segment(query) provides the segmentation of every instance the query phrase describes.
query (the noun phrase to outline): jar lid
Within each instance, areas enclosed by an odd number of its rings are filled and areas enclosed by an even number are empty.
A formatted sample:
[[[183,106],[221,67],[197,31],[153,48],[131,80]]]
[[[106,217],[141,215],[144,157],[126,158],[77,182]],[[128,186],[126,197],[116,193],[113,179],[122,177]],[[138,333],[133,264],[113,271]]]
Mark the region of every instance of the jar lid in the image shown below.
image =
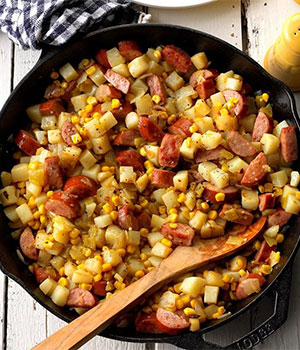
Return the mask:
[[[282,34],[284,38],[290,49],[300,54],[300,13],[296,13],[288,18],[284,24]]]

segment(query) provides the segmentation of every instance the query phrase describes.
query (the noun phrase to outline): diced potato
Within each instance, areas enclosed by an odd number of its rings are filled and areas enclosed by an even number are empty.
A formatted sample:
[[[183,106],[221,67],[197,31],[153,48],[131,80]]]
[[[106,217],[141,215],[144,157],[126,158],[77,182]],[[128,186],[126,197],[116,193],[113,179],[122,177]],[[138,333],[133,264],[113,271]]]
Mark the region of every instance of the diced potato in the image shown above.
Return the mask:
[[[188,171],[186,170],[182,170],[178,172],[177,173],[173,178],[173,181],[175,189],[181,191],[186,191],[188,183]]]
[[[281,132],[281,130],[284,128],[288,127],[289,125],[285,120],[277,124],[273,131],[274,135],[278,137],[279,139]]]
[[[144,114],[148,115],[152,113],[153,104],[151,96],[148,94],[145,95],[141,97],[136,101],[137,113],[141,115],[145,115]]]
[[[148,89],[148,87],[144,81],[140,79],[137,79],[131,84],[130,89],[130,94],[134,95],[133,96],[132,99],[129,94],[128,98],[130,102],[130,103],[134,103],[140,98],[143,96],[144,96]]]
[[[22,163],[14,166],[13,167],[11,170],[12,181],[15,182],[23,181],[27,181],[29,176],[28,175],[28,166],[26,163]]]
[[[109,139],[107,135],[103,135],[103,136],[96,138],[92,138],[91,140],[93,148],[94,153],[99,155],[100,154],[104,154],[111,150],[112,148]]]
[[[272,167],[274,167],[279,166],[281,158],[281,156],[279,152],[278,152],[271,154],[267,155],[268,164]]]
[[[208,320],[213,319],[213,315],[218,312],[218,310],[219,306],[214,304],[213,304],[211,305],[210,305],[204,308],[204,310],[203,310]]]
[[[193,228],[199,231],[206,222],[208,217],[208,215],[200,211],[196,211],[195,215],[193,217],[189,222],[189,225]]]
[[[197,146],[194,142],[193,143],[191,138],[188,138],[184,140],[180,148],[180,154],[184,157],[189,159],[193,159],[196,151],[197,150]]]
[[[99,123],[102,130],[104,130],[104,132],[106,132],[116,125],[118,123],[113,114],[109,111],[108,111],[99,119]]]
[[[49,143],[54,144],[62,143],[61,131],[59,129],[56,129],[52,130],[48,130],[47,134]]]
[[[108,226],[105,232],[105,239],[107,243],[111,248],[115,249],[124,248],[125,244],[125,232],[119,226],[113,225],[109,225],[111,226]]]
[[[198,70],[201,69],[206,68],[208,65],[208,60],[206,55],[205,52],[199,52],[191,57],[191,60],[193,64]]]
[[[106,51],[108,61],[111,67],[114,67],[125,63],[125,60],[116,47],[114,47],[111,49]]]
[[[75,111],[77,112],[82,109],[84,109],[87,103],[87,98],[89,97],[85,94],[80,94],[82,95],[75,96],[71,98],[71,102],[73,106]]]
[[[129,230],[127,230],[125,236],[126,234],[126,241],[130,246],[130,244],[138,246],[140,243],[140,233],[139,231]]]
[[[20,219],[24,225],[26,224],[33,219],[33,215],[31,210],[28,205],[29,204],[24,203],[16,208],[16,212]]]
[[[228,77],[226,81],[226,89],[232,89],[230,90],[240,91],[242,87],[243,81],[238,79]]]
[[[280,198],[281,204],[284,209],[286,202],[287,198],[290,194],[294,196],[296,196],[296,194],[298,190],[297,188],[294,188],[288,185],[285,185],[283,189],[283,192]]]
[[[56,116],[43,116],[41,119],[41,128],[46,131],[56,129],[57,121],[57,120]]]
[[[75,79],[79,76],[75,69],[73,67],[70,63],[67,63],[59,69],[59,72],[64,79],[68,82],[69,82]]]
[[[298,171],[292,171],[291,174],[290,185],[293,187],[297,187],[299,185],[300,179],[300,175]]]
[[[96,65],[94,65],[95,69],[96,70],[94,74],[88,76],[97,86],[99,86],[105,82],[106,80],[104,76],[104,74],[100,68]]]
[[[142,193],[146,188],[149,182],[149,178],[147,174],[145,174],[141,176],[136,180],[136,184],[135,182],[137,188],[140,193]]]
[[[264,236],[270,237],[271,238],[275,238],[277,235],[279,231],[279,225],[275,225],[270,227],[264,232]]]
[[[151,251],[151,254],[158,257],[162,258],[166,258],[172,251],[172,248],[166,246],[160,242],[157,242],[153,247]]]
[[[266,155],[276,153],[279,147],[280,142],[279,138],[271,134],[265,133],[262,137],[260,141],[261,142],[263,151]]]
[[[149,65],[148,72],[151,73],[155,74],[159,76],[161,76],[164,71],[163,67],[157,63],[152,60],[149,63]]]
[[[152,162],[155,166],[159,166],[158,158],[159,154],[159,147],[157,146],[149,145],[145,145],[144,148],[146,152],[146,158]]]
[[[230,172],[235,173],[241,173],[242,169],[243,170],[245,171],[248,167],[250,165],[239,157],[237,156],[227,162],[227,165]]]
[[[163,259],[156,256],[152,256],[148,258],[148,259],[152,265],[152,266],[156,267],[161,263]]]
[[[229,185],[229,177],[228,173],[227,173],[222,170],[218,168],[216,168],[210,172],[210,179],[211,183],[221,189]]]
[[[150,246],[153,247],[156,243],[161,241],[164,237],[160,232],[151,232],[147,235],[147,239],[148,241]]]
[[[145,55],[137,57],[128,64],[128,68],[131,75],[135,78],[136,78],[140,76],[148,70],[149,66],[149,60],[147,56]]]
[[[211,162],[203,162],[198,165],[198,171],[203,178],[207,181],[210,181],[210,175],[211,171],[217,168],[217,165],[215,163]]]
[[[194,277],[188,277],[183,280],[181,284],[179,289],[185,294],[188,295],[193,298],[196,298],[198,295],[203,293],[204,287],[206,283],[206,281],[204,278],[198,277],[192,276]]]
[[[121,75],[125,77],[130,77],[130,73],[126,64],[125,63],[121,63],[123,64],[120,64],[116,66],[112,67],[112,70]]]
[[[163,189],[158,189],[154,191],[153,190],[154,199],[160,204],[164,204],[162,197],[162,195],[166,193],[166,189],[165,189],[161,188]]]
[[[16,211],[17,206],[13,205],[15,206],[10,206],[5,208],[4,211],[5,214],[10,221],[15,222],[19,220],[19,217]]]
[[[205,286],[204,295],[204,302],[208,304],[216,304],[218,300],[218,296],[220,288],[221,287],[211,286]]]
[[[228,77],[225,73],[221,73],[216,79],[216,86],[219,91],[222,91],[226,89],[226,82]]]
[[[72,282],[77,283],[92,283],[93,281],[93,276],[90,272],[80,269],[78,269],[73,273],[72,278]]]
[[[60,130],[65,121],[70,120],[71,116],[71,114],[69,113],[63,112],[62,111],[58,117],[57,126]]]
[[[108,263],[112,265],[113,267],[118,265],[118,264],[122,262],[122,259],[116,250],[112,249],[108,249],[103,252],[103,259],[105,263]]]
[[[208,272],[205,278],[206,279],[206,283],[207,285],[212,286],[223,287],[224,285],[223,277],[222,274],[218,273],[214,271],[208,271]]]
[[[112,222],[111,218],[109,214],[103,214],[105,215],[101,215],[95,218],[94,217],[94,221],[97,227],[100,228],[104,228],[112,224]]]
[[[197,92],[195,91],[191,85],[187,85],[182,87],[176,91],[175,91],[174,95],[175,99],[180,99],[185,97],[192,96],[196,94],[197,97]]]
[[[201,234],[201,238],[206,239],[220,236],[224,234],[224,226],[219,225],[213,220],[209,220],[201,227],[200,236]]]
[[[171,115],[172,114],[176,114],[177,112],[176,102],[174,98],[167,98],[167,101],[165,105],[163,106],[165,107],[167,112]],[[188,117],[188,109],[187,111],[186,109],[185,113]]]
[[[136,178],[136,174],[132,166],[120,166],[120,182],[123,183],[135,183]]]
[[[97,160],[91,152],[87,149],[83,151],[79,159],[79,161],[83,167],[83,168],[88,169],[92,167],[97,161]]]
[[[282,187],[286,185],[288,181],[288,178],[286,172],[283,170],[276,172],[272,174],[270,174],[270,176],[272,183],[275,187]]]
[[[210,131],[206,131],[201,137],[201,142],[204,149],[209,150],[213,149],[220,145],[223,139],[221,134],[220,133],[209,130]]]
[[[293,168],[288,167],[279,167],[279,170],[284,171],[285,171],[286,174],[289,179],[291,177],[292,169]]]
[[[12,181],[12,177],[11,173],[4,171],[2,171],[1,174],[1,178],[2,186],[5,187],[10,185]]]
[[[137,114],[138,113],[133,112],[129,112],[131,113],[128,113],[125,119],[125,123],[127,128],[130,129],[138,129],[138,124],[139,118]]]
[[[228,275],[228,277],[233,279],[233,281],[238,282],[241,276],[240,276],[239,272],[233,272],[225,269],[223,270],[222,271],[223,278],[226,275]]]
[[[177,300],[179,296],[176,294],[170,291],[165,291],[160,298],[159,303],[158,303],[160,307],[167,308],[171,308],[175,307],[176,300]]]
[[[89,137],[92,138],[96,138],[102,136],[105,132],[105,130],[101,127],[99,119],[95,118],[94,118],[84,125]],[[106,113],[110,113],[112,112],[108,112]]]
[[[176,100],[176,106],[179,112],[183,112],[183,111],[187,110],[192,107],[193,103],[193,101],[191,97],[189,96],[185,96],[187,97],[183,97]]]
[[[164,218],[162,218],[162,217],[155,214],[153,214],[151,218],[151,226],[156,228],[160,229],[162,225],[166,222]]]
[[[242,269],[246,269],[247,265],[247,261],[246,257],[239,255],[238,255],[234,257],[228,262],[228,267],[230,271],[235,272],[237,272],[241,270]]]
[[[61,256],[56,256],[51,259],[50,263],[55,270],[59,271],[59,269],[65,265],[65,259]]]
[[[227,115],[217,115],[214,119],[215,122],[218,129],[218,130],[225,131],[237,130],[238,128],[238,122],[237,118],[234,117],[229,114]]]
[[[184,81],[182,77],[175,72],[177,71],[173,71],[165,80],[165,82],[169,88],[170,87],[173,91],[175,91],[179,89],[184,85]]]
[[[48,278],[43,281],[39,286],[39,287],[44,294],[50,296],[53,292],[57,285],[57,282],[51,278],[48,277]]]
[[[213,105],[216,105],[217,103],[221,103],[222,105],[226,103],[224,96],[222,92],[217,92],[219,93],[216,93],[210,96],[210,100],[211,99]]]
[[[40,105],[38,104],[31,106],[26,109],[26,113],[30,120],[35,123],[40,124],[42,116],[40,112]]]
[[[136,259],[132,258],[128,260],[128,274],[132,276],[134,276],[136,272],[140,270],[144,270],[145,268],[144,263]]]
[[[70,278],[72,279],[72,277],[74,273],[77,269],[77,265],[70,261],[67,261],[65,264],[64,269],[65,275]]]
[[[197,100],[194,107],[195,111],[196,117],[199,118],[203,117],[209,114],[210,112],[210,108],[206,102],[202,99],[197,99]]]
[[[162,196],[162,199],[164,203],[167,208],[167,210],[171,210],[169,209],[174,208],[180,205],[178,203],[176,194],[174,190],[171,190],[167,192]]]
[[[210,131],[215,131],[215,129],[213,121],[211,117],[203,117],[201,118],[197,118],[195,121],[196,124],[200,133],[203,134],[207,131],[212,130]]]
[[[102,272],[102,268],[101,261],[95,258],[88,258],[84,263],[84,269],[87,271],[92,273],[93,274],[100,274]]]
[[[282,204],[283,209],[287,212],[293,214],[298,215],[300,208],[300,200],[297,200],[295,196],[291,194],[289,195],[288,195],[286,200],[284,204],[283,206]]]
[[[258,192],[255,190],[250,190],[242,189],[241,194],[242,203],[242,207],[247,210],[256,210],[258,207],[259,201]]]
[[[186,199],[184,203],[186,207],[190,210],[193,210],[196,204],[196,195],[194,191],[191,190],[186,193]]]
[[[100,172],[100,165],[98,164],[94,164],[94,165],[87,169],[87,168],[82,169],[81,174],[89,177],[96,181],[97,181],[99,172]]]
[[[247,116],[242,118],[239,120],[239,124],[244,128],[246,132],[252,132],[253,130],[256,118],[256,116],[255,114],[251,114]]]

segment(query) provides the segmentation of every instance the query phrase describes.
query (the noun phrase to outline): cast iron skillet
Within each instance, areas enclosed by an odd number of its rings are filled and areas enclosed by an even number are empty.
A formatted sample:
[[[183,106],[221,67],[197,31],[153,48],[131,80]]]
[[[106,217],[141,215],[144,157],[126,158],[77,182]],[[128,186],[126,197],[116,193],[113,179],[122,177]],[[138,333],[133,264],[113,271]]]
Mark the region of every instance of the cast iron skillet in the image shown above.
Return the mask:
[[[24,112],[27,106],[41,102],[46,86],[50,84],[49,75],[53,69],[57,69],[65,63],[70,62],[76,65],[83,57],[93,57],[99,48],[110,48],[116,45],[120,40],[129,39],[135,40],[145,49],[149,47],[155,47],[159,44],[174,44],[184,49],[191,55],[200,51],[205,51],[209,59],[213,62],[212,66],[222,72],[232,69],[253,86],[254,90],[261,89],[270,93],[276,119],[281,120],[285,119],[299,130],[300,121],[296,111],[294,98],[290,90],[283,84],[266,73],[260,65],[239,50],[225,42],[212,36],[199,31],[177,26],[152,24],[134,24],[114,27],[97,31],[86,36],[57,50],[46,48],[35,66],[18,85],[9,98],[2,110],[0,116],[0,170],[9,170],[12,164],[11,147],[7,141],[9,135],[14,134],[22,127],[24,128],[28,122]],[[258,294],[233,304],[231,316],[227,319],[210,321],[197,333],[188,333],[178,336],[140,334],[133,329],[118,329],[111,327],[101,335],[118,340],[138,342],[168,342],[186,349],[223,349],[217,345],[205,342],[201,336],[208,331],[221,326],[243,312],[263,295],[276,280],[289,262],[294,256],[299,246],[300,219],[294,215],[288,226],[288,232],[281,248],[282,257],[280,262],[274,269],[262,291]],[[0,267],[3,272],[18,283],[36,300],[47,309],[60,318],[66,321],[71,321],[77,315],[66,308],[60,308],[53,304],[39,289],[34,277],[17,257],[15,250],[17,245],[10,236],[5,216],[1,210],[0,215],[1,234],[0,239]],[[286,315],[278,315],[278,310],[288,303],[288,290],[283,293],[276,294],[275,306],[277,313],[277,321],[272,317],[263,325],[259,329],[255,329],[250,336],[261,340],[276,329],[285,321]],[[244,349],[249,339],[242,338],[227,347],[233,349]]]

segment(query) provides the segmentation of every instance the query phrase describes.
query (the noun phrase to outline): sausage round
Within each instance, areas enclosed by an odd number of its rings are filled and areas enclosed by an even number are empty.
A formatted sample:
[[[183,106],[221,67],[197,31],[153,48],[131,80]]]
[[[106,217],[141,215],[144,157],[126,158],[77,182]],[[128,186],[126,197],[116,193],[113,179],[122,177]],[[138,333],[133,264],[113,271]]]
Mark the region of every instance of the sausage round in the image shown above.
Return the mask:
[[[118,99],[122,97],[122,96],[121,92],[113,87],[106,84],[101,84],[97,89],[95,93],[95,96],[99,102],[105,102],[107,99],[116,98]]]
[[[216,87],[214,82],[213,79],[209,79],[201,82],[197,85],[196,90],[197,91],[200,98],[202,99],[206,99],[216,92]]]
[[[241,185],[248,187],[253,187],[258,185],[263,181],[269,170],[267,159],[264,153],[262,152],[261,152],[252,160],[247,169],[241,181]]]
[[[156,312],[153,312],[149,314],[139,313],[135,321],[135,325],[136,329],[137,332],[148,333],[158,334],[163,333],[168,333],[168,328],[165,327],[157,321]]]
[[[75,288],[71,290],[70,291],[66,304],[71,307],[87,307],[89,308],[94,307],[97,301],[96,297],[89,291],[84,289],[79,288]]]
[[[35,155],[36,151],[40,146],[40,144],[27,132],[21,129],[15,139],[15,142],[17,145],[22,151],[28,155]]]
[[[253,286],[252,288],[253,283],[252,279],[257,279],[261,288],[262,285],[265,281],[264,277],[260,275],[255,273],[252,273],[248,275],[247,278],[239,282],[236,289],[236,294],[237,300],[241,300],[244,299],[255,292],[258,292],[258,290],[255,290]]]
[[[64,186],[64,192],[67,194],[73,195],[80,199],[96,195],[97,190],[97,186],[96,182],[92,179],[86,176],[82,175],[78,175],[78,176],[69,177]]]
[[[254,218],[254,215],[248,211],[242,208],[234,208],[234,206],[229,204],[224,204],[222,209],[220,213],[219,214],[220,217],[228,220],[229,221],[239,224],[248,226],[251,225],[252,222]],[[235,212],[237,216],[237,218],[233,219],[228,218],[226,214],[227,210],[228,211],[232,209],[235,209]]]
[[[272,193],[266,193],[259,196],[259,210],[262,212],[267,209],[269,209],[274,208],[275,204],[275,198]]]
[[[166,45],[163,49],[161,53],[164,60],[166,61],[181,72],[183,73],[187,73],[190,68],[191,68],[192,64],[190,57],[184,50],[173,45]]]
[[[28,258],[33,260],[37,260],[38,256],[38,251],[34,244],[35,244],[35,239],[31,229],[28,227],[24,229],[24,230],[21,234],[19,239],[19,243],[22,253]]]
[[[189,129],[193,124],[191,121],[185,118],[179,118],[175,123],[171,125],[168,129],[171,134],[176,134],[180,135],[185,138],[191,136],[192,134],[189,130]]]
[[[180,154],[180,147],[182,143],[182,136],[178,135],[165,134],[163,139],[162,140],[161,145],[159,151],[159,162],[160,166],[165,167],[170,167],[172,168],[177,166],[179,160]]]
[[[72,219],[78,216],[80,211],[81,207],[79,202],[74,195],[68,194],[62,191],[60,192],[54,193],[45,204],[45,208],[49,211],[62,216]]]
[[[133,111],[133,108],[129,101],[125,100],[123,100],[118,108],[114,108],[112,111],[112,112],[116,119],[120,120],[124,120],[129,113]]]
[[[178,310],[174,313],[172,312],[159,307],[156,313],[156,315],[158,323],[167,328],[167,333],[170,334],[177,334],[184,330],[188,328],[190,324],[189,323],[187,318],[182,310]]]
[[[101,280],[99,281],[94,281],[92,287],[92,289],[93,293],[99,296],[106,296],[107,292],[106,290],[107,282],[108,281]]]
[[[259,142],[264,134],[267,133],[272,133],[273,127],[273,120],[269,117],[263,112],[259,112],[254,124],[252,135],[252,140],[255,142]]]
[[[69,146],[73,146],[75,144],[72,139],[72,135],[77,134],[78,132],[74,125],[71,121],[67,120],[62,125],[61,135],[64,142]],[[78,144],[76,145],[77,146],[78,146]]]
[[[50,188],[53,189],[58,189],[62,188],[63,184],[63,178],[62,171],[59,165],[59,158],[58,156],[55,156],[51,157],[47,157],[45,160],[45,173],[47,178],[47,182]]]
[[[195,158],[195,162],[198,163],[213,160],[217,160],[221,158],[222,158],[222,151],[224,151],[224,149],[222,146],[218,146],[217,148],[210,150],[200,150],[196,153]]]
[[[280,139],[281,151],[283,159],[288,163],[294,161],[298,159],[298,148],[296,132],[295,127],[291,126],[284,128],[281,130]]]
[[[189,80],[189,84],[194,88],[196,88],[198,84],[202,82],[204,80],[212,79],[216,78],[219,74],[219,73],[217,70],[213,69],[200,69],[202,70],[198,70],[192,74]]]
[[[57,281],[61,277],[58,273],[55,272],[53,273],[56,273],[55,275],[52,273],[48,273],[45,267],[41,267],[39,266],[33,268],[33,273],[35,274],[36,280],[39,284],[43,282],[45,279],[50,278],[51,278]]]
[[[203,194],[203,198],[215,204],[222,204],[226,202],[231,202],[236,199],[239,193],[239,191],[236,187],[232,186],[229,186],[222,189],[220,189],[212,184],[210,183],[204,183],[205,188]],[[225,194],[225,198],[223,202],[218,202],[215,197],[217,193],[223,193]]]
[[[175,174],[175,173],[170,171],[159,169],[153,169],[151,177],[151,184],[156,187],[161,188],[167,188],[171,186],[173,186],[173,178]]]
[[[134,41],[129,40],[125,40],[118,43],[118,46],[120,54],[128,61],[131,61],[136,58],[143,55],[138,44]]]
[[[153,122],[153,121],[146,117],[141,117],[140,116],[138,125],[139,131],[142,137],[146,140],[152,142],[161,142],[164,136],[164,132],[160,129],[158,125]]]
[[[246,97],[238,92],[233,90],[231,90],[227,89],[229,90],[224,90],[223,93],[224,96],[226,101],[228,101],[232,99],[232,98],[236,98],[238,101],[236,105],[233,109],[234,112],[236,116],[241,118],[245,116],[248,110],[248,101]]]
[[[117,89],[126,94],[128,93],[130,86],[130,82],[128,79],[112,70],[113,69],[108,69],[104,75],[105,79],[110,83]]]
[[[147,84],[149,88],[151,97],[152,96],[157,95],[161,98],[159,105],[164,105],[166,102],[166,95],[164,87],[160,79],[157,75],[153,74],[147,77]]]
[[[125,205],[121,207],[118,212],[118,225],[122,228],[127,230],[130,228],[133,230],[138,230],[139,226],[137,219],[134,216],[132,212],[132,211],[128,205]]]
[[[172,241],[173,245],[190,246],[194,237],[194,230],[188,225],[180,223],[177,223],[177,227],[176,228],[172,228],[170,227],[170,223],[166,223],[162,226],[161,230],[161,234],[168,239]]]
[[[275,246],[271,247],[268,244],[265,240],[264,240],[260,248],[257,252],[254,258],[254,260],[258,261],[259,262],[266,262],[266,264],[268,260],[272,251],[275,251]]]
[[[231,130],[229,134],[227,141],[229,146],[234,153],[242,157],[251,157],[255,155],[258,151],[257,150],[249,141],[236,131]]]
[[[97,53],[95,57],[99,64],[108,69],[109,68],[111,68],[110,64],[107,57],[107,50],[103,49],[100,49]]]
[[[149,230],[151,229],[151,217],[145,212],[141,212],[136,218],[138,222],[140,230],[141,228],[145,228]]]
[[[58,117],[60,113],[65,111],[65,110],[60,99],[54,99],[52,100],[41,103],[39,108],[40,112],[43,116],[49,116],[53,115],[57,117]]]
[[[278,225],[281,227],[287,223],[292,216],[292,214],[288,213],[283,209],[278,207],[275,213],[268,216],[268,225],[269,227],[273,226]]]
[[[117,153],[115,158],[118,163],[122,166],[131,166],[136,170],[142,172],[144,171],[144,167],[143,162],[144,164],[143,158],[137,151],[131,150],[125,150]]]
[[[136,138],[140,137],[140,134],[138,130],[134,129],[127,129],[129,130],[125,130],[118,134],[113,143],[114,145],[123,146],[135,146],[134,141]]]

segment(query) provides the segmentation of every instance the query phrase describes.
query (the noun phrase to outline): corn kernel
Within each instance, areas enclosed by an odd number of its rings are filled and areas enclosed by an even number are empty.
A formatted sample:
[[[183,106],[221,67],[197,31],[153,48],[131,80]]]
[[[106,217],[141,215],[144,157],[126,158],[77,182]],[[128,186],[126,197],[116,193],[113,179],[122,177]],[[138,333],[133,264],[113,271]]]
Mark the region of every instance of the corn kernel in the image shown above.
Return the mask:
[[[142,261],[146,261],[148,257],[147,254],[143,253],[140,254],[140,258]]]
[[[147,268],[152,266],[151,262],[148,260],[147,259],[144,263],[144,266]]]
[[[68,287],[69,282],[68,281],[66,278],[62,277],[58,280],[58,284],[64,287]]]
[[[95,66],[92,66],[90,67],[85,71],[87,75],[90,75],[88,76],[95,74],[96,73],[96,69]]]
[[[166,212],[166,207],[164,206],[159,206],[159,208],[158,209],[160,214],[165,214]]]
[[[189,218],[188,219],[190,220],[194,217],[196,213],[194,212],[190,212],[189,214]]]
[[[127,252],[130,254],[134,254],[135,252],[137,247],[135,245],[129,244],[127,247]]]
[[[118,212],[116,211],[111,211],[110,214],[111,219],[114,221],[118,218]]]
[[[245,276],[246,273],[244,269],[243,269],[239,270],[240,277],[241,276]]]
[[[71,116],[71,122],[74,124],[76,124],[80,122],[80,117],[76,115],[72,115],[74,116]]]
[[[30,208],[34,208],[36,206],[35,202],[35,198],[32,196],[29,198],[28,205]]]
[[[113,195],[111,199],[114,205],[119,205],[120,204],[120,200],[119,196],[115,195]]]
[[[45,248],[49,248],[49,249],[53,248],[54,244],[55,243],[46,240],[43,244],[44,249]]]
[[[65,274],[65,270],[64,266],[59,269],[59,274],[60,276],[64,276]]]
[[[300,191],[297,191],[296,194],[296,199],[299,200],[300,200]]]
[[[79,132],[81,136],[86,137],[84,136],[88,136],[88,133],[86,129],[82,127],[83,128],[80,128]],[[93,118],[85,118],[89,120],[87,121],[86,119],[85,122],[88,122],[89,121]]]
[[[95,114],[94,112],[92,116],[94,117],[92,118],[98,119],[102,116],[101,115],[99,112],[95,112]]]
[[[221,193],[217,193],[215,196],[215,198],[217,202],[221,202],[225,200],[225,194],[220,192]]]
[[[120,248],[118,249],[117,250],[117,251],[120,256],[120,257],[124,257],[126,253],[126,250],[124,248]]]
[[[275,253],[275,255],[274,259],[276,263],[279,263],[280,259],[280,252],[279,251]]]
[[[32,227],[34,230],[38,230],[40,228],[40,224],[37,220]]]
[[[258,240],[256,240],[253,245],[254,249],[259,250],[261,246],[261,242]]]
[[[218,312],[216,314],[215,312],[212,316],[213,319],[217,319],[220,315]]]
[[[230,282],[230,278],[228,274],[224,274],[223,279],[222,277],[223,282],[228,283]]]
[[[263,93],[261,96],[263,100],[263,101],[268,102],[269,98],[269,95],[267,93]]]
[[[282,195],[283,191],[281,188],[276,187],[275,190],[274,194],[276,198],[277,197],[278,197]]]
[[[59,78],[59,76],[58,72],[54,71],[53,72],[52,71],[50,75],[51,79],[55,79],[54,80]]]
[[[177,117],[175,116],[177,115],[171,115],[169,118],[168,116],[167,123],[170,124],[174,123]]]
[[[168,76],[167,72],[163,72],[162,75],[163,79],[166,79]]]
[[[31,170],[37,170],[39,167],[39,163],[37,162],[31,162],[28,164],[28,168]]]
[[[160,96],[155,94],[155,95],[152,96],[152,100],[155,104],[159,104],[161,101],[161,97]]]
[[[149,203],[147,199],[145,199],[139,204],[144,208],[146,208],[147,207]]]
[[[217,211],[213,210],[211,211],[209,211],[208,216],[209,219],[211,220],[215,220],[218,216],[218,215]]]
[[[135,272],[135,277],[136,277],[140,278],[144,276],[146,274],[141,270],[139,270]]]
[[[181,283],[178,283],[173,286],[174,291],[178,294],[181,293],[180,286],[181,288]]]
[[[176,306],[172,307],[167,307],[164,309],[171,312],[175,312],[176,310]]]
[[[283,242],[284,240],[284,235],[280,233],[280,235],[279,233],[276,237],[276,239],[279,244]]]
[[[271,183],[266,183],[265,182],[264,187],[265,192],[272,192],[273,190],[273,184]]]
[[[41,215],[42,214],[46,214],[46,211],[45,206],[46,205],[42,204],[38,207],[38,209]]]
[[[171,214],[169,220],[171,223],[174,223],[178,221],[178,214]]]
[[[98,103],[96,97],[92,96],[89,96],[87,99],[87,103],[91,105],[94,105]]]
[[[71,138],[74,144],[78,144],[78,143],[82,142],[82,140],[81,136],[77,133],[76,133],[72,135]]]
[[[225,310],[224,306],[222,306],[218,308],[218,312],[220,315],[224,314]]]
[[[267,274],[267,275],[271,273],[272,269],[272,267],[270,265],[264,264],[260,267],[260,272],[264,273],[262,274]]]
[[[191,137],[187,137],[189,138],[186,138],[186,145],[189,149],[192,145],[192,141]]]
[[[119,281],[117,281],[114,283],[114,287],[118,290],[123,290],[126,286],[126,284]]]
[[[147,236],[149,232],[147,228],[141,228],[140,231],[140,235],[143,237],[147,237]]]
[[[96,274],[93,278],[94,281],[97,282],[101,280],[102,279],[102,275],[100,274]]]
[[[120,107],[120,103],[121,104],[119,99],[112,99],[111,103],[112,109],[115,109]]]
[[[49,234],[47,238],[50,242],[54,242],[55,240],[52,234]]]
[[[186,295],[184,296],[180,299],[184,304],[185,305],[189,304],[190,302],[190,296]]]
[[[262,185],[258,186],[258,189],[260,193],[264,193],[265,191],[264,187],[265,186]]]
[[[102,262],[103,259],[102,258],[99,254],[97,254],[93,257],[96,259],[101,262]]]
[[[52,196],[54,193],[53,191],[48,191],[46,194],[48,198]]]
[[[238,260],[237,258],[237,264],[239,268],[242,268],[244,264],[243,265],[243,261],[240,257]]]
[[[227,109],[226,108],[222,108],[220,111],[220,112],[222,116],[226,116],[230,114],[229,113]]]
[[[192,133],[194,133],[198,131],[198,128],[196,124],[194,122],[191,127],[190,125],[189,131]]]
[[[45,224],[47,221],[47,216],[46,215],[42,215],[41,214],[40,219],[41,224]]]
[[[87,257],[91,256],[92,252],[93,251],[89,248],[88,248],[84,251],[84,255]]]
[[[33,217],[36,219],[39,219],[41,215],[39,211],[37,211],[33,213]]]
[[[72,245],[78,245],[80,242],[80,238],[79,237],[75,239],[71,239],[70,242]]]
[[[180,203],[182,203],[186,201],[186,195],[183,193],[182,193],[178,196],[177,201]]]
[[[77,269],[84,269],[84,264],[82,263],[78,265],[77,264]]]
[[[110,263],[106,263],[102,265],[102,268],[103,272],[108,272],[112,270],[112,265]]]
[[[154,166],[154,164],[150,161],[148,160],[144,162],[144,165],[146,169],[153,168]]]
[[[21,189],[21,188],[25,188],[26,184],[23,180],[22,182],[18,182],[17,187]]]
[[[141,147],[139,151],[140,155],[144,156],[143,157],[147,156],[147,153],[144,147]]]
[[[183,310],[186,316],[191,317],[189,316],[193,316],[197,313],[196,312],[194,309],[190,308],[186,307],[188,308],[186,308]]]
[[[170,228],[175,229],[176,229],[178,225],[176,224],[178,223],[171,223],[169,224]]]
[[[113,210],[112,206],[108,203],[107,203],[103,205],[103,209],[105,213],[111,213]]]
[[[179,309],[183,309],[185,305],[184,304],[182,300],[180,299],[179,299],[175,301],[176,308]]]
[[[168,247],[172,247],[172,241],[168,240],[170,239],[163,238],[161,241],[162,244]]]
[[[135,211],[140,212],[142,209],[141,205],[137,204],[135,204]]]
[[[87,290],[91,290],[92,288],[92,284],[85,283],[81,283],[80,286],[81,289]]]
[[[153,53],[154,57],[158,60],[162,59],[161,58],[161,52],[159,50],[155,50]]]
[[[209,206],[207,202],[202,202],[201,204],[201,208],[204,210],[208,210],[209,208]]]
[[[88,66],[90,62],[89,59],[83,59],[81,62],[82,66],[84,66],[84,67]]]
[[[169,214],[177,214],[178,212],[176,208],[172,208],[169,210]]]

